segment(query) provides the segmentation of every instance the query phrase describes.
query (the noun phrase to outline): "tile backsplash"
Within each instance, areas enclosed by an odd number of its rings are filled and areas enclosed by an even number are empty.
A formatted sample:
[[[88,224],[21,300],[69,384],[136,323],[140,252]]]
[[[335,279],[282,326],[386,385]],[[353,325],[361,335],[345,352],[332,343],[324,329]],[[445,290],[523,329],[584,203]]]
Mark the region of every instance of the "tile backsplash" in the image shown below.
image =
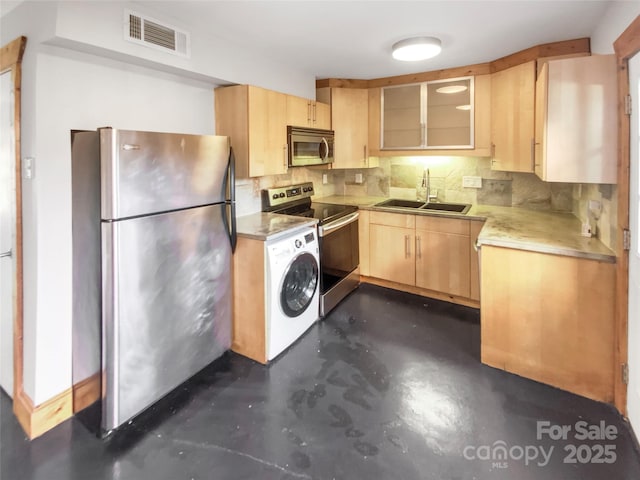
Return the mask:
[[[431,193],[436,194],[439,201],[519,207],[531,209],[571,212],[584,223],[588,214],[588,200],[599,200],[602,205],[602,211],[597,221],[591,216],[589,221],[597,226],[597,237],[611,249],[615,251],[617,211],[616,185],[552,183],[542,181],[534,173],[503,172],[491,170],[491,159],[482,157],[392,157],[379,159],[379,166],[375,168],[346,170],[329,170],[323,167],[292,167],[287,174],[236,180],[237,216],[261,211],[261,189],[312,181],[317,197],[333,195],[372,196],[416,199],[425,169],[429,168]],[[482,178],[482,188],[462,187],[463,176],[477,176]],[[356,183],[356,174],[362,174],[362,183]],[[323,184],[323,174],[327,174],[327,183]]]

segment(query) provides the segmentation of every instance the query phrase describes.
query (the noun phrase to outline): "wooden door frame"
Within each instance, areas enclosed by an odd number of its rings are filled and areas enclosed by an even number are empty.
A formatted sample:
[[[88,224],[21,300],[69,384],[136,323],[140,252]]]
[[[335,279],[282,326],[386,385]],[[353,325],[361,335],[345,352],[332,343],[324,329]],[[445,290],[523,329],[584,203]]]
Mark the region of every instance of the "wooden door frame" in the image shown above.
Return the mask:
[[[14,91],[14,128],[15,160],[15,221],[16,249],[14,253],[15,263],[14,291],[13,310],[14,314],[13,323],[13,411],[17,416],[19,412],[15,409],[22,403],[18,400],[24,396],[23,385],[23,274],[22,223],[21,141],[21,64],[26,45],[27,37],[20,36],[0,49],[0,74],[10,71],[12,75]]]
[[[617,265],[617,290],[615,324],[616,336],[615,354],[616,358],[616,373],[614,397],[615,406],[625,417],[627,413],[627,385],[623,382],[622,370],[628,361],[628,343],[629,251],[625,250],[623,243],[625,231],[629,229],[630,183],[630,116],[625,113],[625,100],[630,91],[628,72],[628,60],[640,51],[640,14],[631,23],[613,44],[617,62],[619,143],[618,150],[618,192]]]

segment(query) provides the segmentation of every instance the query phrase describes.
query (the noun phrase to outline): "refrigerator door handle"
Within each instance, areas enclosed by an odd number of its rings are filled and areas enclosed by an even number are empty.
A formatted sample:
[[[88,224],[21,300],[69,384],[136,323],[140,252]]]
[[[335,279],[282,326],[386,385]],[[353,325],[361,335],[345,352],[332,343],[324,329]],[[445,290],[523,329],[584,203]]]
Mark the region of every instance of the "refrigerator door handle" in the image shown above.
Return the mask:
[[[223,216],[225,227],[229,236],[232,253],[232,255],[235,251],[237,240],[236,213],[235,175],[235,158],[232,146],[230,150],[228,168],[225,177],[225,188],[226,190],[228,185],[229,199],[226,200],[225,204],[230,206],[230,214],[228,219],[226,212]]]

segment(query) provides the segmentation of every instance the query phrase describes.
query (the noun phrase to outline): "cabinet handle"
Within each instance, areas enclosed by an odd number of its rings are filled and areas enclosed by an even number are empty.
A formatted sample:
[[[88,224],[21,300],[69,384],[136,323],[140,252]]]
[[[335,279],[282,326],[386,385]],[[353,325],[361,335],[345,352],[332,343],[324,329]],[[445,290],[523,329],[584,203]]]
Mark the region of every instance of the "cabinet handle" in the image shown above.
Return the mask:
[[[310,124],[312,123],[311,112],[311,103],[309,100],[308,103],[307,118],[308,124]]]
[[[316,109],[317,105],[314,101],[312,105],[313,111],[313,117],[312,115],[313,121],[314,126],[317,122],[317,118]]]
[[[421,259],[421,238],[422,237],[418,236],[416,238],[416,255],[418,259]]]
[[[495,156],[495,151],[496,145],[493,143],[491,143],[490,148],[491,163],[492,165],[496,163]]]
[[[368,161],[367,154],[367,145],[364,145],[363,148],[363,155],[364,153],[363,163],[366,167],[367,164],[367,159]]]
[[[536,170],[535,169],[535,144],[536,146],[535,138],[532,138],[531,141],[530,156],[532,168],[532,171]]]
[[[283,163],[285,171],[287,170],[288,164],[288,146],[286,143],[283,147],[284,156],[283,161]]]
[[[410,258],[411,254],[410,247],[410,235],[405,235],[405,258]]]

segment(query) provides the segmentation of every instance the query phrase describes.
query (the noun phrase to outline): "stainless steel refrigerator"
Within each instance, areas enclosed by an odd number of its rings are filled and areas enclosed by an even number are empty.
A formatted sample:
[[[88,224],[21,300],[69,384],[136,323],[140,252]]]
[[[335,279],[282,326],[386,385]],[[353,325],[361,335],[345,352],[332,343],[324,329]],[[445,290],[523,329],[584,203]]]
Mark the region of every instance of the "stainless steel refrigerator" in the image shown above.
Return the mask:
[[[131,419],[208,365],[230,348],[232,315],[231,258],[235,243],[234,180],[233,157],[228,137],[133,131],[102,128],[95,132],[72,132],[73,327],[73,386],[90,393],[99,384],[99,393],[100,431],[104,435]]]

